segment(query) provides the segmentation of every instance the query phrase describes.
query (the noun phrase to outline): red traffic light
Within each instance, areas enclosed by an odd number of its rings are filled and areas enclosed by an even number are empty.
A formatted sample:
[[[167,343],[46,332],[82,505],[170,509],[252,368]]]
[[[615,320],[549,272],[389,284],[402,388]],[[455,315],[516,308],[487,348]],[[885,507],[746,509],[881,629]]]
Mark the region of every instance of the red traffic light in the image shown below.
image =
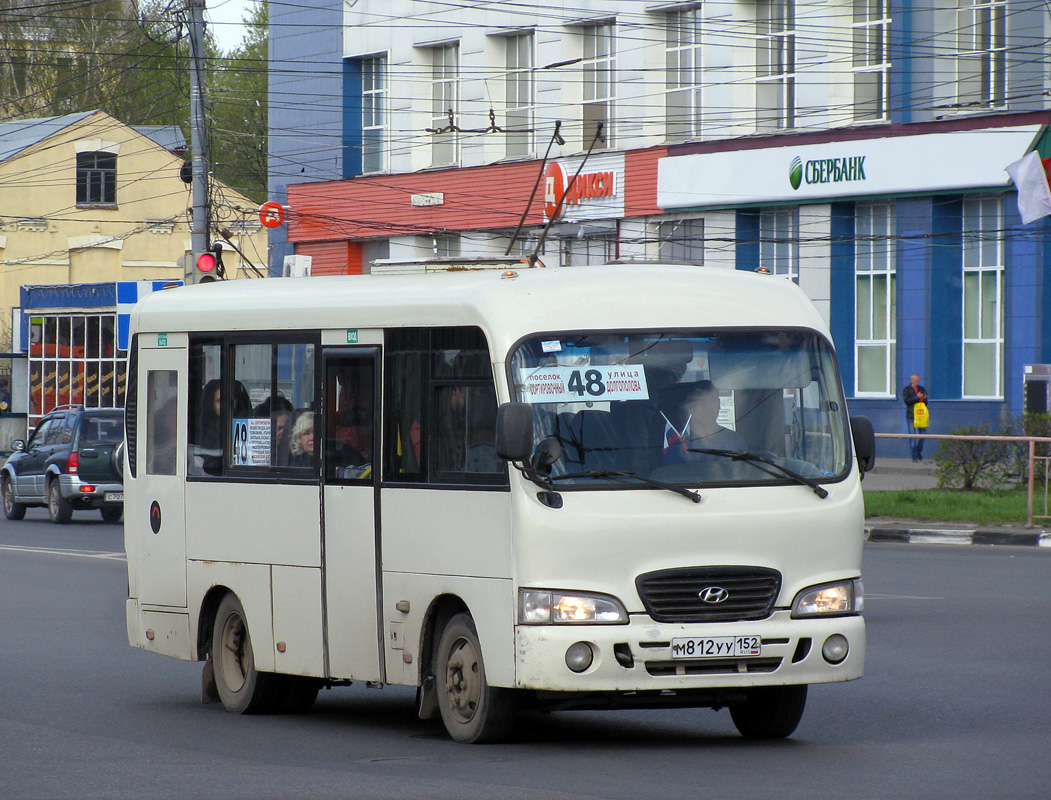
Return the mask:
[[[196,262],[196,267],[198,271],[206,273],[212,272],[216,266],[216,256],[208,251],[199,255]]]

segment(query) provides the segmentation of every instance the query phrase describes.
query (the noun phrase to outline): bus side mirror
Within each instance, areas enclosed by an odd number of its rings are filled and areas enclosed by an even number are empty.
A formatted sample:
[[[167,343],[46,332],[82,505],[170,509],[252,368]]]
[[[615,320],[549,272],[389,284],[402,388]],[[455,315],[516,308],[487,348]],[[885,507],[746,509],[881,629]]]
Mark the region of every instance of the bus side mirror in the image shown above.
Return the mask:
[[[855,452],[862,475],[871,470],[875,464],[875,439],[873,426],[869,418],[864,416],[851,416],[850,421]]]
[[[524,462],[531,456],[533,442],[533,408],[527,403],[508,402],[503,404],[498,408],[496,424],[496,453],[502,460]]]

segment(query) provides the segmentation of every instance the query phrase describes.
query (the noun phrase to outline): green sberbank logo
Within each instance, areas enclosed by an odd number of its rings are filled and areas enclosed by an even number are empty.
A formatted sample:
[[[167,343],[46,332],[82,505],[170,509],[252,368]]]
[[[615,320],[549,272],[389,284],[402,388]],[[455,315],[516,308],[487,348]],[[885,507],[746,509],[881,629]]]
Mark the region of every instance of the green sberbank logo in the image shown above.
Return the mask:
[[[810,184],[824,184],[866,180],[864,165],[866,156],[854,156],[838,158],[820,159],[815,159],[804,162],[797,155],[790,164],[789,178],[792,188],[797,191],[803,183]]]

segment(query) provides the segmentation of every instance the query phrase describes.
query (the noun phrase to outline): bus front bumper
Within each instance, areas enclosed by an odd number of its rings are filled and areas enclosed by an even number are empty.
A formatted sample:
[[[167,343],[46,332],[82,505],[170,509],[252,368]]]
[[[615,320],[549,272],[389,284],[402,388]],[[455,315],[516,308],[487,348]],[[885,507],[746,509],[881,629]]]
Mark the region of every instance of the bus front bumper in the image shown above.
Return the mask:
[[[628,625],[548,626],[516,626],[516,688],[557,692],[688,692],[702,690],[838,682],[859,678],[863,675],[865,654],[865,624],[861,615],[821,619],[791,619],[788,611],[780,611],[763,621],[708,624],[658,624],[645,615],[634,615]],[[724,655],[738,637],[762,639],[758,655],[736,656]],[[694,653],[704,644],[723,654],[700,658],[684,656],[690,642]],[[832,658],[840,658],[845,638],[846,655],[832,664],[823,651],[834,651]]]

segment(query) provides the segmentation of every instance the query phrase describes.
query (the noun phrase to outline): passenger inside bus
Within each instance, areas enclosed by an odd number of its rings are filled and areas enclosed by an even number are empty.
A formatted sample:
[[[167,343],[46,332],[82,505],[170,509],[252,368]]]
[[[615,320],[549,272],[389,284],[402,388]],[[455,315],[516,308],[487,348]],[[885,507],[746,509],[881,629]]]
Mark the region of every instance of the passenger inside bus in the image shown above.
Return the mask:
[[[314,412],[306,411],[298,416],[293,427],[291,437],[289,465],[295,467],[312,467],[315,463],[314,440]]]
[[[290,428],[288,424],[294,410],[292,403],[282,395],[278,394],[266,398],[253,409],[253,416],[258,419],[270,418],[271,422],[271,440],[273,444],[272,457],[272,464],[276,466],[287,466],[290,444]]]

